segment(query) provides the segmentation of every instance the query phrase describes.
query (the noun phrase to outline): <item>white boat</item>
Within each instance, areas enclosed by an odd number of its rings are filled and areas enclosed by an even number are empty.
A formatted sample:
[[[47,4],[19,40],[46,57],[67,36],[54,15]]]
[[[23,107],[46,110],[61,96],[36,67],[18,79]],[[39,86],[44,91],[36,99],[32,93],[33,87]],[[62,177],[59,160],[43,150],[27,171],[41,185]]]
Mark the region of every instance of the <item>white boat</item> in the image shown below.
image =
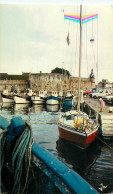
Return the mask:
[[[35,104],[43,104],[44,103],[47,96],[47,91],[45,90],[40,90],[39,93],[38,97],[37,95],[33,95],[31,98],[32,103]]]
[[[32,89],[30,88],[26,89],[24,92],[24,94],[20,95],[14,95],[14,102],[17,104],[29,104],[31,102],[31,98],[34,94],[35,95],[32,91]]]
[[[32,103],[35,104],[43,104],[44,103],[44,99],[42,97],[33,95],[31,98]]]
[[[2,101],[2,103],[14,103],[14,98],[13,93],[9,93],[8,91],[8,93],[3,91],[3,93],[1,93]]]
[[[17,104],[29,104],[30,102],[30,100],[31,98],[23,96],[15,95],[14,98],[14,102]]]
[[[98,133],[98,129],[99,127],[96,121],[97,120],[91,120],[86,113],[80,111],[80,101],[81,101],[80,97],[80,93],[81,69],[81,65],[82,59],[81,61],[82,55],[82,5],[80,5],[80,17],[77,17],[78,21],[79,23],[80,21],[80,47],[79,60],[79,70],[78,89],[78,98],[77,111],[70,111],[66,113],[64,114],[66,115],[61,115],[61,118],[59,118],[58,123],[59,137],[64,140],[69,141],[69,142],[74,144],[82,149],[84,149],[88,147],[96,138],[96,136]],[[69,20],[70,18],[72,16],[69,16]],[[66,17],[68,18],[67,15]]]
[[[58,93],[57,91],[52,91],[52,95],[47,97],[46,104],[53,105],[58,105],[59,104],[59,100]]]
[[[9,95],[10,96],[4,96],[6,95],[2,96],[2,102],[5,103],[14,103],[14,97]]]

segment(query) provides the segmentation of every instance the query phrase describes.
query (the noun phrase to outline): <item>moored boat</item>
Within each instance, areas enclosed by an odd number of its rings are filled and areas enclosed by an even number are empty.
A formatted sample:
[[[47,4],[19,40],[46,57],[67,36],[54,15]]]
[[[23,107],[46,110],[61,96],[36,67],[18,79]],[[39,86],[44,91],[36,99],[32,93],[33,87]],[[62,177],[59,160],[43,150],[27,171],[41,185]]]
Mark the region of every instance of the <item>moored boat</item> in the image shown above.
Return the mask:
[[[14,102],[17,104],[29,104],[31,101],[32,94],[33,95],[35,94],[33,93],[31,88],[29,88],[25,90],[23,94],[22,93],[18,95],[19,94],[14,95]]]
[[[40,90],[39,93],[38,97],[37,95],[33,95],[31,98],[32,103],[35,104],[43,104],[45,102],[47,95],[47,91],[45,90]]]
[[[64,106],[71,106],[72,108],[72,105],[73,95],[71,90],[69,90],[68,89],[67,94],[64,98],[63,103]]]
[[[5,103],[14,103],[14,98],[13,94],[6,95],[6,94],[1,93],[2,98],[2,102]]]
[[[31,193],[31,184],[33,189],[33,194],[36,186],[37,191],[36,193],[75,193],[98,193],[92,186],[79,175],[60,161],[48,151],[44,148],[39,145],[34,141],[33,142],[32,131],[30,125],[25,122],[21,117],[16,117],[12,119],[10,124],[4,117],[0,116],[0,127],[1,129],[0,134],[2,143],[1,150],[2,157],[1,164],[1,184],[2,192],[13,193]]]
[[[77,111],[71,111],[64,114],[60,119],[59,117],[58,123],[59,137],[70,142],[75,144],[81,148],[84,149],[88,147],[96,138],[97,133],[98,135],[98,130],[99,126],[96,121],[96,120],[89,119],[88,115],[86,115],[86,113],[80,111],[81,98],[83,95],[83,91],[81,97],[81,91],[80,87],[81,83],[81,74],[82,56],[82,5],[80,5],[80,16],[78,16],[77,21],[78,22],[80,23],[80,40],[79,59],[79,66],[78,83],[77,102]],[[70,15],[68,18],[68,15],[64,15],[64,20],[65,18],[70,20]],[[75,103],[76,105],[76,101],[75,99]],[[82,101],[83,103],[83,98]]]
[[[46,100],[46,104],[52,105],[56,105],[59,104],[59,100],[57,91],[52,91],[52,95],[48,96]]]
[[[64,114],[66,115],[62,115],[62,117],[58,120],[58,124],[59,136],[60,138],[68,141],[75,144],[77,146],[83,149],[87,148],[96,138],[96,136],[98,133],[98,127],[99,127],[95,120],[93,120],[89,119],[88,115],[83,112],[80,112],[79,116],[77,111],[69,111]]]
[[[21,96],[23,95],[19,96],[21,95],[15,95],[14,98],[14,102],[17,104],[29,104],[31,100],[31,97],[27,96],[29,97]]]
[[[42,97],[33,95],[31,98],[32,103],[35,104],[43,104],[44,102],[44,98]]]
[[[69,96],[71,97],[65,97],[63,103],[64,106],[71,106],[72,108],[72,104],[73,96]]]

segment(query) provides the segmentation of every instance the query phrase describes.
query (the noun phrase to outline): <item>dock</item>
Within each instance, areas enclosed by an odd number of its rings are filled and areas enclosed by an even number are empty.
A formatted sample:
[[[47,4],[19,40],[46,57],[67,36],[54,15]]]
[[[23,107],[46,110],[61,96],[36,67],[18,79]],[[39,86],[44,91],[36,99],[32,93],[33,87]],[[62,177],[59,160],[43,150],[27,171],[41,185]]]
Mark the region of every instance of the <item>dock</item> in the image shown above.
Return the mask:
[[[107,104],[106,105],[103,109],[103,112],[100,112],[100,104],[98,99],[94,99],[89,97],[85,97],[87,98],[84,98],[85,104],[84,102],[84,106],[86,113],[93,117],[93,116],[97,118],[98,122],[100,125],[100,127],[102,131],[102,135],[105,136],[113,136],[113,111],[109,111],[110,109],[113,110],[113,106],[111,106]]]

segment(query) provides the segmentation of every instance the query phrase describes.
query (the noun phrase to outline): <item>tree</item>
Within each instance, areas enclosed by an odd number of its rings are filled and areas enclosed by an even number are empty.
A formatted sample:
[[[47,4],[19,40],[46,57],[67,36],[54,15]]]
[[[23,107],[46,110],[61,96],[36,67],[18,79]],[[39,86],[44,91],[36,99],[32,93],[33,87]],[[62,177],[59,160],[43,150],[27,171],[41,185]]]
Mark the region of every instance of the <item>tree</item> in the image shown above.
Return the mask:
[[[52,73],[56,73],[66,75],[71,76],[70,72],[69,71],[62,68],[59,68],[57,67],[50,72]]]

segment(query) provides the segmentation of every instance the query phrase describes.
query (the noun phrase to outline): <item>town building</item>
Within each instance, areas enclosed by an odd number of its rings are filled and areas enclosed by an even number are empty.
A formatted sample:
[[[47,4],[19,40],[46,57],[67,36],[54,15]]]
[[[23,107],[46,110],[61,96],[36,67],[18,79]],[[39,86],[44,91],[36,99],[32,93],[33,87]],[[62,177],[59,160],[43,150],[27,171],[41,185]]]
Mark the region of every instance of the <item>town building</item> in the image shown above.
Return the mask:
[[[1,73],[0,76],[0,92],[1,92],[6,88],[10,89],[9,90],[13,88],[13,89],[17,89],[17,88],[22,91],[25,89],[30,87],[35,92],[37,92],[41,90],[47,90],[49,94],[53,90],[61,91],[67,92],[67,90],[71,90],[73,93],[77,90],[78,86],[78,77],[73,77],[71,76],[54,73],[45,73],[39,72],[41,73],[22,73],[22,75],[9,75],[6,73]],[[90,77],[88,78],[81,78],[81,89],[85,90],[87,89],[91,89],[95,87],[95,79]]]
[[[102,81],[98,83],[98,87],[101,88],[113,88],[113,83],[111,83],[107,80],[109,79],[102,79]]]

